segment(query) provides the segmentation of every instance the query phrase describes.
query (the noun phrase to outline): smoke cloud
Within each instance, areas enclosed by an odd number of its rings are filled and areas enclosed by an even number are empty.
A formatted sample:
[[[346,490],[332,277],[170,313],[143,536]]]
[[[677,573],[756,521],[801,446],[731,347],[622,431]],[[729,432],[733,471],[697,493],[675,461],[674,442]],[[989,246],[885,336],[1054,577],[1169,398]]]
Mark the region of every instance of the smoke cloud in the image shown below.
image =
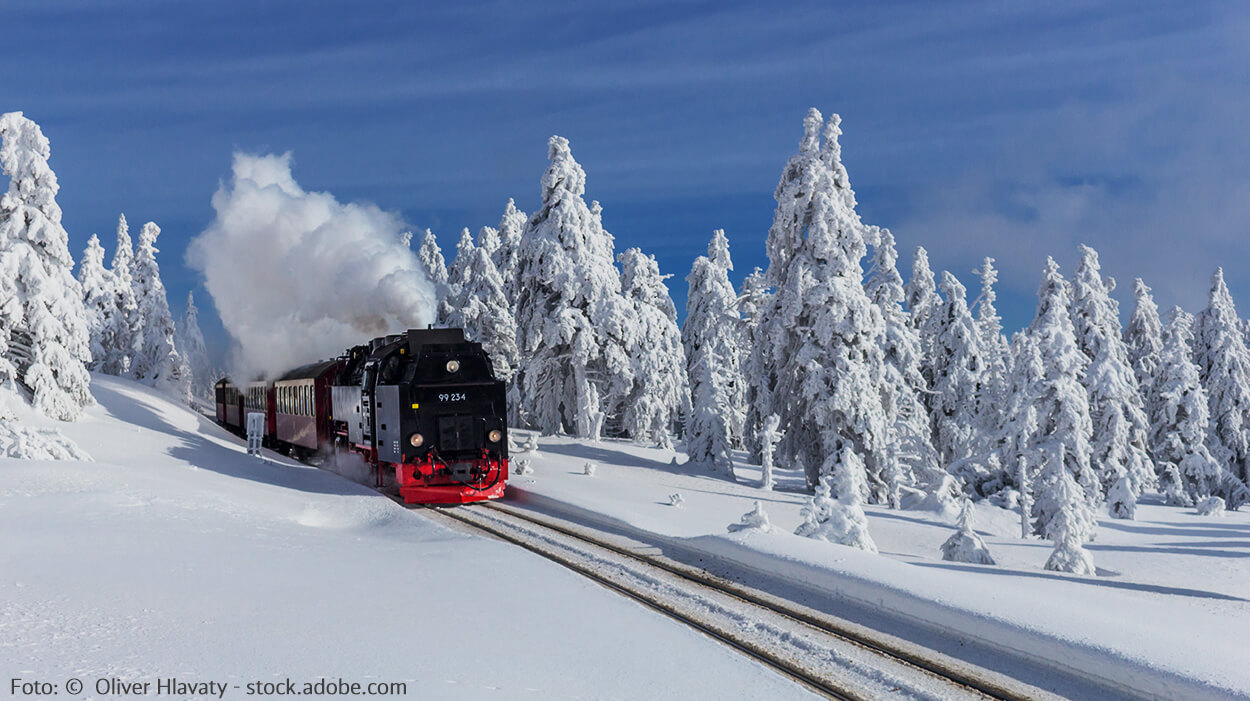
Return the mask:
[[[436,299],[433,285],[412,251],[400,243],[403,220],[368,203],[340,203],[329,193],[303,191],[292,176],[289,152],[280,156],[234,154],[232,181],[222,184],[211,200],[217,216],[210,226],[192,241],[186,263],[201,273],[225,328],[233,338],[232,369],[235,377],[270,376],[299,365],[338,355],[348,347],[380,335],[424,326],[433,321]]]

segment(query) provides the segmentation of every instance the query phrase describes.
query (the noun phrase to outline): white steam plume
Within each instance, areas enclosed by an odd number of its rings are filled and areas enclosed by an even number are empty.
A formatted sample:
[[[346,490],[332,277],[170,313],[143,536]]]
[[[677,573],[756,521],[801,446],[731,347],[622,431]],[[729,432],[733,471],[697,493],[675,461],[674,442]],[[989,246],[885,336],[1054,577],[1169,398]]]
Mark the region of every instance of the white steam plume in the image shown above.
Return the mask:
[[[257,156],[235,153],[232,182],[222,184],[211,200],[217,219],[192,242],[187,254],[187,264],[201,272],[224,326],[236,342],[232,362],[235,376],[272,375],[308,362],[336,356],[349,347],[377,336],[423,326],[433,321],[436,299],[433,285],[412,251],[399,242],[404,225],[399,217],[366,203],[339,203],[330,193],[306,192],[294,181],[290,166],[291,154]]]

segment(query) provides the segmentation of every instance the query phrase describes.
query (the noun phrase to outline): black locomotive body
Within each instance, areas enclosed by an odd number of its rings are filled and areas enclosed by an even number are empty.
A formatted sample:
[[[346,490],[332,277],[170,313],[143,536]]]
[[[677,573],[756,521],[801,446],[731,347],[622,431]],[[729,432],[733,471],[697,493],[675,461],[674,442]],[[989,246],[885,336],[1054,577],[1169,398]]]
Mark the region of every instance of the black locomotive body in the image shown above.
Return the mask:
[[[298,368],[278,377],[261,396],[268,396],[266,443],[300,455],[331,448],[336,459],[345,452],[358,453],[373,469],[378,485],[395,487],[406,503],[460,503],[497,498],[504,494],[508,464],[505,390],[503,381],[495,379],[489,357],[479,343],[465,341],[462,329],[415,329],[405,333],[378,338],[335,359]],[[244,423],[231,403],[237,391],[227,379],[218,383],[218,421],[239,430]]]

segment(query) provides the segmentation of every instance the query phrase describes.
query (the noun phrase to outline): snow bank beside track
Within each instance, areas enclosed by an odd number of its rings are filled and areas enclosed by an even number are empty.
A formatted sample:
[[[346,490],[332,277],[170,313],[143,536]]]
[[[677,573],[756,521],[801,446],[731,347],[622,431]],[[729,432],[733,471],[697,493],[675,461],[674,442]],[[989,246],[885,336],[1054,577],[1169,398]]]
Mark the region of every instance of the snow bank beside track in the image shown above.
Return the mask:
[[[1188,606],[1180,610],[1134,592],[1132,585],[1116,582],[940,562],[908,562],[776,532],[676,537],[637,527],[610,514],[596,512],[513,485],[512,505],[555,516],[658,547],[667,557],[787,598],[1071,697],[1187,699],[1250,698],[1250,674],[1240,645],[1229,639],[1228,619],[1218,610],[1207,612]],[[1018,582],[971,580],[970,573],[1014,577]]]

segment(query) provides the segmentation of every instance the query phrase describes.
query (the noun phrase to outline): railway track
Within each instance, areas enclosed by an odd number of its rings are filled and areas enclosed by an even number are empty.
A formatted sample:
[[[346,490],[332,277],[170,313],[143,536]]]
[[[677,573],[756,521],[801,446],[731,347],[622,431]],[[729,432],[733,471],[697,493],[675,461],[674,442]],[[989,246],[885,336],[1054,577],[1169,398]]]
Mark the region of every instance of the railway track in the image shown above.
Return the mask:
[[[1061,698],[1046,691],[852,623],[712,575],[700,569],[650,553],[647,544],[612,540],[582,527],[527,513],[495,501],[463,508],[424,507],[422,512],[487,534],[539,554],[724,643],[826,697],[856,701],[886,698],[944,699],[960,698],[1012,700]]]

